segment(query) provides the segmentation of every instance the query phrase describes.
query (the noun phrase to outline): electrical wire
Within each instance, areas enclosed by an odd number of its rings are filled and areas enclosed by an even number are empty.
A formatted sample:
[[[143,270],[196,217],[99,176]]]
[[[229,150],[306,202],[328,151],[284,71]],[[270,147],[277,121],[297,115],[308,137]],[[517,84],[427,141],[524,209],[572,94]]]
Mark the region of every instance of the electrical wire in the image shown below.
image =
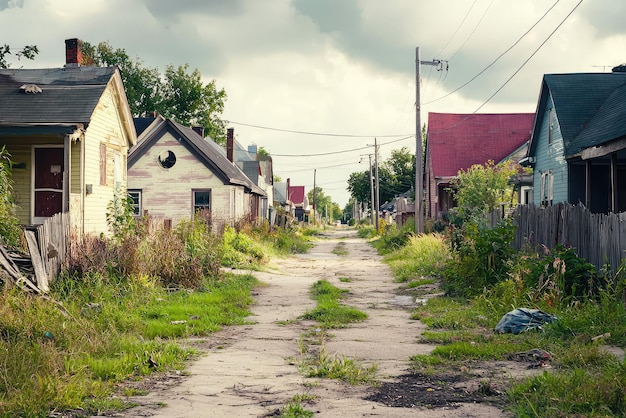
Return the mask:
[[[402,136],[406,136],[408,134],[382,135],[362,135],[346,134],[326,133],[306,131],[290,130],[270,127],[239,122],[237,122],[230,120],[223,120],[228,124],[232,124],[250,127],[267,130],[283,132],[299,134],[321,136],[337,137],[358,138],[370,138],[374,137],[385,138],[393,138]]]
[[[491,1],[483,13],[481,17],[471,32],[467,37],[463,43],[461,45],[447,60],[452,61],[454,57],[458,54],[471,38],[474,34],[484,19],[487,14],[488,10],[490,9],[493,4],[495,0],[491,0]]]
[[[462,26],[474,7],[477,1],[478,0],[474,0],[474,1],[470,7],[465,14],[465,15],[450,38],[448,40],[445,45],[441,49],[435,56],[440,56],[443,51],[445,50],[452,40],[456,35]]]
[[[367,146],[338,151],[328,152],[324,153],[306,154],[270,154],[274,157],[307,157],[324,156],[333,155],[351,152],[365,150],[363,149],[368,149],[372,147],[372,145],[367,145]],[[405,135],[404,137],[384,143],[378,144],[379,147],[399,142],[405,140],[409,138],[414,138],[414,135]]]
[[[529,34],[549,13],[559,2],[561,0],[557,0],[540,18],[537,22],[536,22],[523,34],[508,48],[497,57],[489,64],[477,74],[471,78],[471,79],[455,89],[440,97],[422,104],[422,105],[426,105],[431,104],[444,99],[450,96],[468,85],[475,80],[496,63],[506,54],[510,51],[521,42],[521,40]]]
[[[576,5],[565,17],[553,31],[549,35],[521,65],[505,82],[502,86],[501,86],[482,104],[472,113],[476,113],[503,89],[536,54],[547,42],[567,20],[582,3],[584,0],[580,0]]]

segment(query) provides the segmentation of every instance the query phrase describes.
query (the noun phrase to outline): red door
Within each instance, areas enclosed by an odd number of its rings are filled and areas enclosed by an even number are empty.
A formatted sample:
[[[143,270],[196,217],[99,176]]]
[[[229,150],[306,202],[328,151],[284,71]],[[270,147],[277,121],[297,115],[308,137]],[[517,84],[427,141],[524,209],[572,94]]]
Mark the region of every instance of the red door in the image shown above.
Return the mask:
[[[64,162],[64,152],[63,148],[34,148],[35,156],[34,197],[34,215],[36,219],[49,217],[57,213],[62,212],[63,202],[63,184]]]

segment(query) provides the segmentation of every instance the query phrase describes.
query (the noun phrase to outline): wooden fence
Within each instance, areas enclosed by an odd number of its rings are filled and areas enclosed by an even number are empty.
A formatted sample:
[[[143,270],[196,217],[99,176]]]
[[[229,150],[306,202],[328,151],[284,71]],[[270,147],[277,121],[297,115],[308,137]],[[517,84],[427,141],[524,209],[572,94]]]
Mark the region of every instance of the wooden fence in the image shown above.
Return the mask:
[[[531,205],[519,205],[511,215],[517,226],[517,232],[514,244],[518,250],[530,245],[534,247],[544,245],[550,249],[554,248],[558,244],[574,248],[579,256],[585,259],[598,268],[608,264],[613,272],[617,271],[626,255],[626,213],[593,214],[582,205],[573,205],[566,203],[560,203],[544,208]]]

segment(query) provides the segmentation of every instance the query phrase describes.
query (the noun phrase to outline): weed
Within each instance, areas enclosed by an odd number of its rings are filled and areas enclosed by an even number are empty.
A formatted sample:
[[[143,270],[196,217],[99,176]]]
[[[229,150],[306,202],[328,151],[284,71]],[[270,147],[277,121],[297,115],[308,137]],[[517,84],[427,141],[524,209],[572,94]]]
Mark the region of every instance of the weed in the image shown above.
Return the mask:
[[[285,406],[281,409],[280,413],[280,417],[287,418],[308,418],[314,415],[313,411],[307,410],[302,404],[312,401],[315,397],[310,395],[302,394],[297,394],[292,397]]]
[[[333,249],[331,252],[334,254],[339,255],[347,255],[348,253],[348,251],[346,249],[346,243],[344,242],[339,242]]]
[[[311,292],[312,298],[317,299],[317,304],[316,308],[307,311],[299,318],[303,319],[314,320],[320,323],[324,328],[336,328],[344,326],[349,323],[358,322],[367,318],[367,314],[355,308],[340,304],[338,301],[348,291],[337,288],[325,280],[320,280],[313,284]]]
[[[332,355],[327,354],[324,347],[322,347],[317,357],[310,357],[306,359],[300,365],[301,372],[307,377],[321,377],[342,380],[353,385],[366,384],[371,384],[375,383],[375,377],[377,369],[377,365],[365,366],[357,360],[348,358],[346,356]]]

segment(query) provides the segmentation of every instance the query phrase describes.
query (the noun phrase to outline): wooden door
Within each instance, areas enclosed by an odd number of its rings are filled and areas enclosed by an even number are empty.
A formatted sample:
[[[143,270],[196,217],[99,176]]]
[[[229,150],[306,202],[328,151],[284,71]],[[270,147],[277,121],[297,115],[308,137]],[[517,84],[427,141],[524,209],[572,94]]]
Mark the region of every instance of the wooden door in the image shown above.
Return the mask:
[[[34,223],[41,223],[44,219],[62,211],[63,207],[63,187],[64,165],[64,152],[63,148],[35,148],[34,151],[35,156],[34,161]]]

